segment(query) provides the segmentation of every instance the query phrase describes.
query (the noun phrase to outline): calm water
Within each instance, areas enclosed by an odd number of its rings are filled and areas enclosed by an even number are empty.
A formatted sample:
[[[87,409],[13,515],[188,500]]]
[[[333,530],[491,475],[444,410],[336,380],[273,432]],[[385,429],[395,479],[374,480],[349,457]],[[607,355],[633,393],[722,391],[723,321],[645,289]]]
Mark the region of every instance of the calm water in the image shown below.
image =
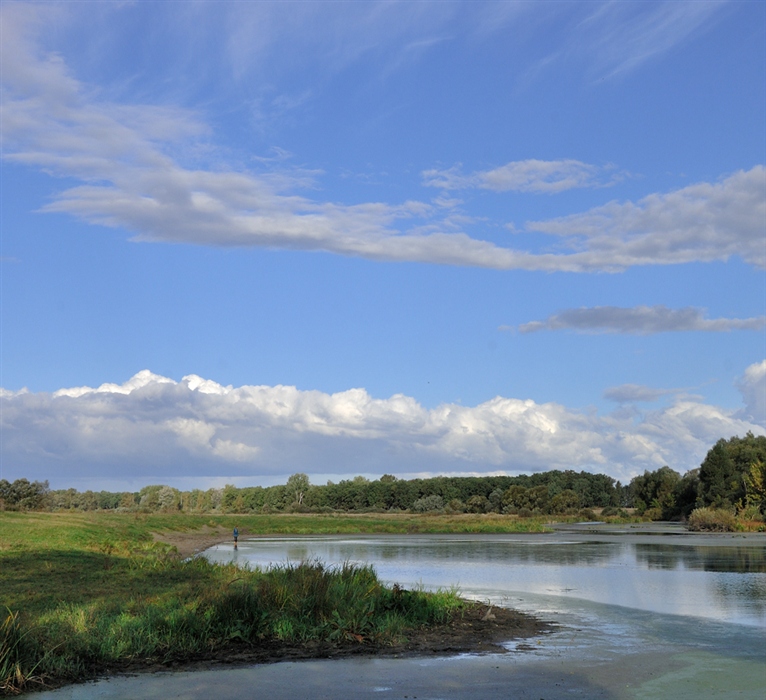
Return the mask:
[[[766,671],[766,537],[695,537],[619,534],[605,530],[597,533],[561,532],[551,535],[499,536],[406,536],[262,538],[241,542],[237,551],[229,544],[214,547],[205,554],[210,560],[259,566],[317,558],[329,564],[350,561],[372,563],[382,579],[409,587],[420,585],[429,588],[457,586],[464,596],[522,609],[559,624],[558,631],[517,645],[511,640],[505,645],[510,653],[439,658],[382,658],[323,660],[193,672],[172,672],[110,679],[36,695],[41,700],[126,700],[134,698],[223,700],[268,696],[269,700],[328,700],[341,697],[374,700],[417,697],[421,700],[489,700],[513,698],[640,700],[659,699],[698,700],[709,698],[763,700]]]
[[[550,535],[492,536],[426,536],[261,538],[240,543],[238,550],[223,544],[206,552],[209,560],[261,566],[288,561],[296,562],[316,558],[328,563],[365,562],[373,564],[382,579],[407,586],[420,585],[430,588],[457,586],[464,595],[479,598],[529,598],[529,594],[546,597],[579,600],[649,612],[686,616],[766,628],[766,550],[762,544],[739,546],[668,544],[660,536],[633,541],[624,537],[596,538],[575,533]]]

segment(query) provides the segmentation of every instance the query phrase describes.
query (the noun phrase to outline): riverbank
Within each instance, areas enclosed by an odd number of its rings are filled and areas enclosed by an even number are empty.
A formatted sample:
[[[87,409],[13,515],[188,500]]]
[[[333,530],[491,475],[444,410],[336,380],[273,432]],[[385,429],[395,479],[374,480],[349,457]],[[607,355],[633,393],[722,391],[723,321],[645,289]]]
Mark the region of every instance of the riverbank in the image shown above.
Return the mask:
[[[413,697],[458,700],[506,700],[510,697],[560,700],[575,697],[623,700],[726,698],[762,700],[765,665],[763,599],[766,543],[763,535],[674,535],[674,527],[654,526],[609,535],[598,525],[593,532],[566,532],[538,535],[284,536],[244,539],[235,553],[230,542],[215,547],[205,556],[216,561],[264,566],[273,561],[298,561],[315,556],[326,562],[363,561],[372,563],[381,579],[414,589],[421,583],[430,590],[459,584],[463,596],[498,606],[510,606],[560,624],[554,633],[504,644],[505,653],[458,654],[354,654],[266,663],[211,661],[194,666],[156,665],[154,673],[132,673],[43,693],[40,700],[121,700],[180,697],[190,700],[234,700],[254,694],[278,700],[350,697],[361,700]]]
[[[461,600],[455,590],[430,592],[383,586],[370,566],[347,564],[327,566],[316,560],[258,570],[243,569],[232,564],[217,565],[190,555],[212,543],[232,538],[228,527],[211,521],[195,530],[183,530],[184,518],[172,523],[177,530],[162,530],[168,519],[96,519],[34,514],[0,514],[0,569],[4,573],[0,602],[6,610],[0,617],[0,692],[7,694],[62,685],[116,673],[197,666],[360,655],[446,654],[492,649],[497,642],[540,634],[551,627],[531,616]]]
[[[463,601],[464,607],[454,613],[444,622],[411,629],[403,636],[390,643],[382,644],[368,640],[362,643],[353,640],[337,643],[309,641],[296,644],[272,640],[248,645],[236,644],[198,657],[159,663],[129,662],[113,666],[104,672],[110,675],[130,673],[150,673],[166,671],[196,671],[282,662],[373,657],[388,658],[442,657],[468,653],[507,653],[506,643],[516,641],[517,649],[532,648],[524,646],[523,640],[548,634],[558,629],[556,624],[519,611],[472,601]]]

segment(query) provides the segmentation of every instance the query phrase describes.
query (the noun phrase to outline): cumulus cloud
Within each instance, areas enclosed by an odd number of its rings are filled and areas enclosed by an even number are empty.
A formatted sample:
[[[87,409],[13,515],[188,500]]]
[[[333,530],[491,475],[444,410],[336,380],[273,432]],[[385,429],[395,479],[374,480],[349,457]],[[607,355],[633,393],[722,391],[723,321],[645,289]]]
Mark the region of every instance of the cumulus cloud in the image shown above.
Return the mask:
[[[63,485],[73,480],[157,479],[184,477],[188,479],[257,478],[303,471],[312,474],[459,472],[535,471],[555,468],[593,469],[624,480],[641,471],[668,464],[679,470],[695,467],[717,438],[748,432],[766,433],[761,422],[684,396],[663,409],[644,413],[619,411],[601,416],[552,403],[501,397],[470,407],[447,403],[428,410],[411,397],[400,395],[378,400],[359,388],[332,394],[286,386],[225,386],[191,374],[178,382],[144,370],[122,384],[66,388],[53,393],[1,392],[0,435],[6,477],[46,478]],[[746,401],[758,396],[766,371],[766,362],[745,371]]]
[[[741,415],[761,425],[766,425],[766,359],[764,361],[750,365],[738,383],[738,387],[743,396],[745,407]]]
[[[510,191],[540,193],[555,193],[575,188],[599,186],[600,168],[575,160],[562,160],[548,161],[530,159],[523,161],[515,161],[494,169],[474,172],[468,175],[462,174],[458,165],[446,170],[430,169],[422,173],[424,185],[449,190],[455,190],[477,188],[501,192]]]
[[[1,10],[2,112],[4,157],[82,183],[59,192],[43,210],[67,213],[94,224],[127,229],[138,240],[221,246],[243,246],[325,251],[376,260],[421,262],[512,270],[578,271],[619,270],[636,265],[722,260],[736,254],[753,264],[766,265],[763,241],[766,206],[766,170],[762,165],[734,174],[715,184],[701,183],[667,194],[653,194],[635,203],[611,203],[581,214],[527,224],[527,230],[553,236],[553,253],[508,248],[469,235],[460,229],[483,218],[444,217],[443,207],[412,200],[399,203],[370,202],[353,205],[313,199],[296,193],[307,185],[307,172],[267,173],[226,167],[210,138],[210,129],[197,114],[174,107],[119,104],[100,99],[98,91],[77,81],[61,57],[43,52],[35,32],[42,15],[37,6],[5,3]],[[554,191],[587,184],[594,178],[593,167],[578,161],[523,161],[473,176],[482,188]],[[433,174],[432,182],[446,182],[461,175]],[[217,163],[216,167],[202,167],[201,153]]]
[[[522,334],[546,330],[573,330],[580,333],[621,333],[646,335],[667,332],[695,331],[714,332],[725,332],[735,330],[760,330],[766,327],[766,316],[755,317],[743,319],[725,318],[705,319],[704,310],[692,307],[677,309],[670,309],[661,304],[655,306],[619,307],[609,306],[587,307],[564,310],[541,321],[533,321],[521,325],[517,328]]]

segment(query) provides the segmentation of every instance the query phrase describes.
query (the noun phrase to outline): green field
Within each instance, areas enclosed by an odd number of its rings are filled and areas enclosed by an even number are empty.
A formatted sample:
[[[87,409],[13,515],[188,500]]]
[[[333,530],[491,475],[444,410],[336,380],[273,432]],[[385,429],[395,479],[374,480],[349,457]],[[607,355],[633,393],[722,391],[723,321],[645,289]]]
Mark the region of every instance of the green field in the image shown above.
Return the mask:
[[[204,558],[182,561],[173,547],[155,540],[158,533],[199,531],[237,526],[244,535],[542,531],[543,522],[498,516],[332,515],[253,515],[249,516],[109,513],[32,513],[0,512],[0,692],[7,693],[85,679],[113,669],[214,657],[227,650],[261,644],[389,645],[401,639],[408,629],[444,621],[463,604],[455,592],[430,593],[384,588],[371,568],[355,566],[329,568],[316,561],[259,571],[209,564]]]

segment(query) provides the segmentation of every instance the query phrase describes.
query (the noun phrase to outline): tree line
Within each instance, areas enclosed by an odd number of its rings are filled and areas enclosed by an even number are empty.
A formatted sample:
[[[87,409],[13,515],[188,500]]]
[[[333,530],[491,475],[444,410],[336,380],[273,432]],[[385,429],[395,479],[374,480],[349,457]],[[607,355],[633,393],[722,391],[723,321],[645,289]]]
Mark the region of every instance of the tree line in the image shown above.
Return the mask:
[[[439,477],[405,480],[388,474],[374,481],[359,476],[336,483],[313,485],[305,473],[292,474],[283,485],[238,488],[232,485],[214,489],[182,491],[166,485],[149,485],[137,492],[50,490],[47,483],[22,479],[11,482],[0,480],[0,509],[21,510],[93,510],[206,513],[329,512],[436,511],[530,515],[575,513],[583,509],[602,508],[608,514],[622,508],[635,508],[638,514],[653,519],[679,519],[688,517],[693,509],[703,507],[751,509],[755,513],[763,514],[766,504],[765,468],[766,456],[766,437],[749,433],[743,438],[720,439],[710,450],[700,467],[682,475],[667,466],[636,477],[626,486],[606,475],[572,470],[553,470],[529,475],[472,477]]]

